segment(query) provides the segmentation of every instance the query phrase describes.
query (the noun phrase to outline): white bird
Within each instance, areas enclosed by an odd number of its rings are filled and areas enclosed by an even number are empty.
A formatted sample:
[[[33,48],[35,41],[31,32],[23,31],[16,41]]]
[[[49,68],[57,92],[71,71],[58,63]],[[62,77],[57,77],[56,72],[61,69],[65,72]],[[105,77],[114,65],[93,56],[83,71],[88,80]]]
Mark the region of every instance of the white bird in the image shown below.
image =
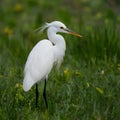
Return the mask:
[[[36,84],[36,106],[37,108],[38,96],[38,82],[42,81],[43,80],[45,81],[43,95],[47,109],[48,107],[48,105],[46,97],[46,81],[50,72],[54,65],[56,65],[58,69],[59,67],[60,66],[64,56],[65,55],[66,45],[64,38],[59,34],[56,34],[59,32],[71,34],[79,37],[83,37],[82,36],[74,32],[73,32],[66,27],[62,22],[56,21],[54,21],[50,23],[47,23],[43,26],[37,29],[37,31],[42,31],[47,28],[47,31],[48,39],[43,39],[43,40],[38,42],[32,50],[29,55],[24,69],[24,74],[23,87],[24,91],[29,91],[34,84]]]

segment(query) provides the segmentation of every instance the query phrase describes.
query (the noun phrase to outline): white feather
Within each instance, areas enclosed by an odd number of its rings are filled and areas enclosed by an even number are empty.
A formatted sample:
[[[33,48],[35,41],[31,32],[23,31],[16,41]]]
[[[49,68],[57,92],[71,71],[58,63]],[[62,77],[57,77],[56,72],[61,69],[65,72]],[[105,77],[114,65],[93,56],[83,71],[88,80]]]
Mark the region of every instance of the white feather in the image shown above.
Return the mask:
[[[33,32],[37,32],[41,33],[42,32],[47,28],[49,27],[49,23],[44,23],[46,24],[34,30]]]
[[[44,41],[41,41],[33,48],[28,57],[25,67],[24,72],[25,76],[23,82],[23,88],[26,92],[27,91],[36,83],[46,78],[49,73],[51,70],[53,66],[54,62],[54,54],[52,44],[51,42],[47,40],[42,40]]]
[[[25,67],[24,72],[23,89],[26,91],[30,90],[33,85],[46,78],[48,78],[47,77],[55,63],[57,64],[57,67],[58,69],[62,61],[65,54],[66,46],[64,38],[60,35],[55,33],[59,32],[64,32],[63,30],[59,29],[62,27],[62,28],[66,28],[66,26],[62,23],[58,21],[55,21],[51,23],[47,23],[43,26],[35,30],[35,31],[39,31],[41,32],[47,28],[48,28],[47,33],[49,41],[45,39],[37,43],[37,45],[33,48],[28,57]]]

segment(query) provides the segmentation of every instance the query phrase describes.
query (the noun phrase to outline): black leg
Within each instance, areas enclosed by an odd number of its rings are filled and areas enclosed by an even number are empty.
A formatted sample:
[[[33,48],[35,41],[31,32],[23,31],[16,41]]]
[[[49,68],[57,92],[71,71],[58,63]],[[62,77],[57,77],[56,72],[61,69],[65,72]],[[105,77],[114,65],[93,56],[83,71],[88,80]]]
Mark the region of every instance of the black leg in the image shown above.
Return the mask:
[[[46,78],[45,80],[44,87],[43,96],[45,101],[46,107],[47,109],[48,107],[48,105],[46,95]]]
[[[39,98],[38,89],[38,84],[36,84],[36,109],[38,105],[38,96]]]

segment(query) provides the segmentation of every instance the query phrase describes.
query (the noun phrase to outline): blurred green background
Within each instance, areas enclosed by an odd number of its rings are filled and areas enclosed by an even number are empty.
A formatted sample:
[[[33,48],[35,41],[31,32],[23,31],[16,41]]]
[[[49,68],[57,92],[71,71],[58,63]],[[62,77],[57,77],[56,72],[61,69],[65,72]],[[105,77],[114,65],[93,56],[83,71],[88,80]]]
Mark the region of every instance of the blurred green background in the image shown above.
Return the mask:
[[[120,1],[118,0],[60,0],[16,0],[1,0],[0,5],[0,75],[0,120],[119,120],[120,118],[120,46]],[[54,70],[50,73],[48,82],[47,83],[47,94],[49,106],[48,110],[46,110],[44,102],[42,95],[43,87],[43,82],[39,86],[39,90],[40,94],[39,105],[38,109],[35,108],[35,86],[29,92],[25,93],[22,88],[23,74],[24,67],[27,57],[29,53],[33,47],[38,41],[47,37],[45,30],[41,35],[32,31],[41,26],[46,22],[51,22],[57,20],[63,22],[66,26],[74,31],[83,35],[82,39],[69,35],[62,34],[66,41],[67,46],[66,55],[63,63],[59,71]]]

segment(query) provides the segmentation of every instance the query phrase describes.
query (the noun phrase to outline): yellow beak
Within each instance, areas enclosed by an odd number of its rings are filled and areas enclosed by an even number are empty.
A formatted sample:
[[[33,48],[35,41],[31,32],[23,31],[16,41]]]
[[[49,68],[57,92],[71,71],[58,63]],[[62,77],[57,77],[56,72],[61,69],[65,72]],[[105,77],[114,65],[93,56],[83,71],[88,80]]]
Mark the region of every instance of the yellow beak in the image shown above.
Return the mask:
[[[83,36],[72,31],[68,29],[63,29],[69,33],[67,34],[69,34],[82,38],[80,37],[84,37]]]
[[[74,32],[68,32],[69,34],[82,38],[80,37],[84,37],[83,36]]]

